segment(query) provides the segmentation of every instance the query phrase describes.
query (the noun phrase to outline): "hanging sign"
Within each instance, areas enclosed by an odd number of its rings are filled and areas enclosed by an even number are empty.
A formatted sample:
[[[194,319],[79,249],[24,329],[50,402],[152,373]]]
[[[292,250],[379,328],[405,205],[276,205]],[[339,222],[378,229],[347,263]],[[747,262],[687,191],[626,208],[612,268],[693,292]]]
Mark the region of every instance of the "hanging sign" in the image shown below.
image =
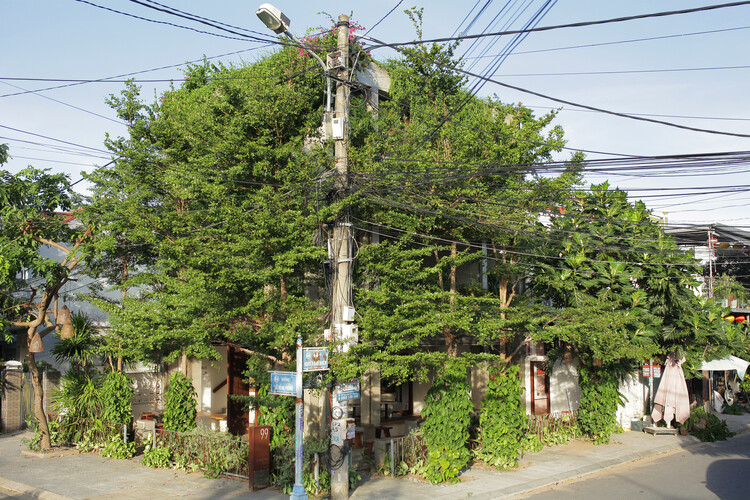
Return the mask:
[[[356,379],[351,381],[345,382],[341,382],[337,383],[336,388],[337,401],[345,401],[352,400],[360,398],[360,387],[359,380]]]
[[[292,372],[270,371],[271,380],[269,394],[276,395],[280,395],[297,396],[296,384],[297,372]]]
[[[328,347],[310,347],[308,348],[303,348],[303,371],[307,372],[312,371],[323,371],[329,369],[328,362]]]

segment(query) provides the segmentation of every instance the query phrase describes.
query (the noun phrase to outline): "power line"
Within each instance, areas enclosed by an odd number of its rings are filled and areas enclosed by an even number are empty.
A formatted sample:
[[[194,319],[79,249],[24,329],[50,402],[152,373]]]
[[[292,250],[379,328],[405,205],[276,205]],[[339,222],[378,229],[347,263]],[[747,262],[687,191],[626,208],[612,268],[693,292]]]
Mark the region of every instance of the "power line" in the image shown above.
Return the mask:
[[[209,57],[194,60],[183,63],[169,65],[117,75],[111,77],[99,78],[100,79],[73,80],[68,84],[27,91],[1,95],[0,98],[9,97],[31,93],[53,90],[90,83],[98,83],[131,76],[173,68],[183,67],[187,64],[201,63],[204,60],[210,60],[251,51],[253,51],[272,46],[274,44],[270,44],[263,46],[250,48]],[[60,79],[39,79],[35,80],[29,79],[22,79],[25,81],[68,81]],[[0,78],[0,80],[21,80],[16,78]],[[168,80],[154,80],[156,83],[161,81],[168,82],[173,81],[173,78]],[[129,80],[122,80],[123,83]]]
[[[584,76],[607,75],[633,74],[656,73],[685,72],[707,71],[730,70],[750,69],[750,65],[743,65],[739,66],[702,67],[692,68],[651,69],[643,70],[625,70],[577,72],[538,73],[501,74],[497,73],[489,76],[513,77],[568,76]]]
[[[575,49],[596,47],[631,43],[684,37],[718,33],[750,29],[750,26],[744,26],[742,27],[728,28],[666,35],[639,38],[587,44],[576,45],[521,51],[515,51],[512,56],[540,53]],[[490,55],[486,56],[481,56],[467,57],[461,58],[466,60],[493,57],[497,55]]]
[[[438,61],[414,54],[411,54],[415,57],[420,57],[444,68],[451,70],[513,90],[549,100],[555,102],[614,116],[640,121],[657,124],[684,130],[727,136],[745,138],[750,138],[750,134],[742,134],[688,126],[651,118],[613,111],[570,101],[558,98],[520,87],[504,83],[497,80],[442,63]],[[385,46],[391,46],[389,43]]]
[[[87,0],[75,0],[75,1],[114,13],[122,15],[144,21],[159,24],[166,25],[199,33],[232,40],[247,41],[249,40],[259,42],[274,43],[273,39],[255,37],[238,33],[239,36],[230,36],[198,29],[165,21],[160,21],[132,14],[97,4]],[[230,30],[224,29],[222,31],[228,31]]]
[[[0,125],[0,128],[2,128],[26,134],[33,136],[55,141],[60,143],[85,149],[97,152],[107,154],[111,153],[108,151],[102,150],[95,148],[71,142],[66,141],[43,135],[34,133],[11,127],[3,125]]]
[[[542,27],[537,27],[519,30],[512,30],[472,35],[462,35],[455,37],[438,38],[425,40],[419,40],[407,42],[400,42],[387,44],[380,42],[382,44],[372,48],[388,47],[392,48],[411,45],[415,45],[452,42],[470,39],[499,36],[548,31],[560,29],[583,27],[631,21],[652,18],[687,14],[741,6],[750,5],[750,1],[742,1],[736,2],[699,7],[695,8],[635,15],[595,21],[587,21],[565,24]]]
[[[364,34],[366,34],[370,33],[373,30],[395,11],[403,2],[403,0],[399,0],[397,4],[389,11],[378,21]]]

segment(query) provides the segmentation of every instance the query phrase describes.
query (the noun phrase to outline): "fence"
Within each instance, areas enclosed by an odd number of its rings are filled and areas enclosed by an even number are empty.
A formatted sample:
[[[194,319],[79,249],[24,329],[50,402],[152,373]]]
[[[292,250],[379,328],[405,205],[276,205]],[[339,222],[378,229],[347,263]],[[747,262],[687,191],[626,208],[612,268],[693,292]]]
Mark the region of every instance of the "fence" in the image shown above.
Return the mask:
[[[528,424],[527,433],[536,434],[540,441],[544,439],[544,436],[550,433],[569,428],[574,427],[576,424],[577,411],[567,412],[538,415],[528,415]]]
[[[154,444],[169,449],[174,462],[184,468],[201,469],[215,475],[228,474],[247,478],[249,470],[249,442],[245,439],[199,429],[187,433],[158,429],[152,434],[134,434],[137,449],[143,450],[146,444]],[[128,424],[100,421],[102,420],[78,418],[63,415],[50,418],[53,441],[57,443],[87,447],[97,447],[116,436],[121,436],[126,444],[131,438]]]
[[[123,437],[124,442],[128,443],[128,425],[123,423],[107,422],[96,419],[89,419],[73,417],[65,415],[50,415],[50,421],[51,425],[50,430],[53,441],[61,444],[97,446],[103,444],[114,436],[119,435]]]
[[[249,442],[245,439],[215,433],[211,431],[196,429],[192,432],[180,432],[156,429],[155,434],[151,435],[145,434],[142,439],[136,438],[137,445],[145,445],[150,438],[156,445],[165,447],[169,449],[174,461],[184,467],[192,467],[207,470],[217,474],[224,473],[248,478],[249,469],[248,459],[249,453]]]
[[[395,476],[397,466],[409,469],[419,468],[426,463],[427,455],[427,447],[424,441],[424,436],[420,434],[410,434],[405,436],[390,438],[386,445],[386,457],[389,462],[391,475]]]

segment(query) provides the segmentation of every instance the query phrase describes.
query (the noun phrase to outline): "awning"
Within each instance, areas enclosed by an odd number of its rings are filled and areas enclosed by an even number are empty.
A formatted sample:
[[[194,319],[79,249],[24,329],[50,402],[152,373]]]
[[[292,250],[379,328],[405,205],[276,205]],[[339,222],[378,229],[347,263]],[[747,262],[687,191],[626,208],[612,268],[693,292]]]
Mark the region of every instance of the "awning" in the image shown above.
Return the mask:
[[[750,362],[744,360],[735,356],[730,355],[726,357],[710,361],[704,361],[700,368],[703,371],[715,371],[736,370],[740,380],[744,380],[748,366]]]

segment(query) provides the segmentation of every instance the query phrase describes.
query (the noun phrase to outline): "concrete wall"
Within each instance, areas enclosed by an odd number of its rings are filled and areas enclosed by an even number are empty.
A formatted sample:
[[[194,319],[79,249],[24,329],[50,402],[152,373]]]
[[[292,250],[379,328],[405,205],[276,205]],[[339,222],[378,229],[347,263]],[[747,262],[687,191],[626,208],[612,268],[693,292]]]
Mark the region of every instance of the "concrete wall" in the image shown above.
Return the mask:
[[[575,362],[566,363],[558,360],[553,367],[552,372],[549,376],[550,408],[550,413],[554,414],[578,410],[581,392],[578,383],[578,375]],[[547,357],[539,355],[525,356],[521,364],[521,374],[523,383],[526,414],[531,414],[531,386],[530,367],[532,361],[546,361]]]
[[[626,377],[620,384],[619,390],[626,400],[622,405],[618,406],[617,413],[617,421],[624,429],[630,429],[632,420],[639,420],[644,416],[646,403],[645,402],[648,395],[648,379],[644,378],[641,374],[633,374]],[[654,390],[658,385],[658,379],[655,379]]]

